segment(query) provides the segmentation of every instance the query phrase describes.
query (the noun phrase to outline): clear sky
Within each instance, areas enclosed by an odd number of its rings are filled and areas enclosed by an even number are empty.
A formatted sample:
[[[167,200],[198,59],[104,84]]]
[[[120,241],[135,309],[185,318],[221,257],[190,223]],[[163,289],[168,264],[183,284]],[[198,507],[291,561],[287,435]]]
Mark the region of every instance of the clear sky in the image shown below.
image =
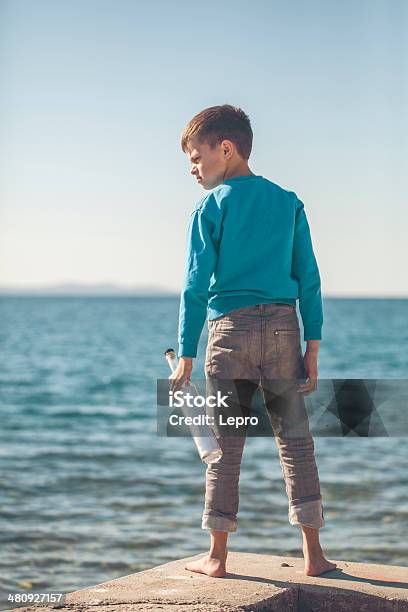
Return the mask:
[[[192,116],[207,106],[225,103],[240,106],[249,114],[254,132],[253,152],[249,161],[252,171],[296,192],[306,207],[324,295],[408,295],[407,252],[407,133],[408,3],[404,0],[294,0],[286,2],[272,0],[187,2],[110,0],[4,0],[0,4],[0,127],[1,131],[0,286],[34,287],[50,283],[118,283],[126,286],[153,285],[179,291],[183,277],[186,230],[190,213],[205,191],[190,177],[188,160],[179,147],[181,130]]]

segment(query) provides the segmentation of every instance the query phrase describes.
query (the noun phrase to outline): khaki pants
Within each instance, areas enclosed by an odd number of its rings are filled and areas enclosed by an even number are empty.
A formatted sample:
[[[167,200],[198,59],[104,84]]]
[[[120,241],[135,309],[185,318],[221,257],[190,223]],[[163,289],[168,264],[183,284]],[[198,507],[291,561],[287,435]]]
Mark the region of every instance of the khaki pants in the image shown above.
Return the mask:
[[[251,416],[251,398],[260,385],[266,409],[273,431],[277,446],[289,504],[288,516],[290,524],[320,528],[325,525],[318,472],[314,455],[314,443],[309,430],[309,422],[303,395],[295,390],[294,385],[305,375],[303,363],[299,324],[295,306],[274,303],[263,304],[237,309],[208,323],[209,335],[205,361],[206,395],[214,395],[219,390],[229,398],[228,414]],[[205,506],[202,519],[202,529],[218,530],[231,532],[236,531],[239,500],[239,479],[241,462],[246,436],[246,425],[237,430],[233,427],[218,427],[219,414],[226,409],[214,407],[206,411],[215,418],[214,430],[224,454],[219,463],[209,464],[206,471]]]

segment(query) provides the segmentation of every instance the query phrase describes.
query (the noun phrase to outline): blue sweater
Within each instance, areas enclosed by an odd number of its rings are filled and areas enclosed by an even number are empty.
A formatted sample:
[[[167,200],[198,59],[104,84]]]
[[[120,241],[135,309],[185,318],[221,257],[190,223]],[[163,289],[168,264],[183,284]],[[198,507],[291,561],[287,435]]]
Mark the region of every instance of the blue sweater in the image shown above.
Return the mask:
[[[184,283],[181,295],[178,332],[179,356],[196,357],[198,344],[207,313],[210,321],[235,309],[262,303],[286,303],[295,305],[298,298],[304,331],[304,340],[320,340],[323,321],[320,276],[313,250],[309,227],[303,204],[293,191],[288,191],[259,175],[230,177],[199,201],[190,218],[187,235],[187,252]]]

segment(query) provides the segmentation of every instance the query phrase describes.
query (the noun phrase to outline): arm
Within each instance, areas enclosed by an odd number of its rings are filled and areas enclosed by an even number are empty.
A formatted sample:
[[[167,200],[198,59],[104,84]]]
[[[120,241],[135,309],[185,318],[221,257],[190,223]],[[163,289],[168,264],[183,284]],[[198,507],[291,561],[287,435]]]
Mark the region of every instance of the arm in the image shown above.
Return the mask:
[[[308,380],[304,383],[299,385],[298,391],[305,395],[312,393],[317,388],[318,370],[317,364],[323,318],[320,277],[317,263],[314,255],[309,227],[305,212],[303,203],[296,198],[296,213],[292,262],[292,275],[299,281],[299,307],[304,329],[304,339],[308,345],[303,359],[304,369]]]
[[[308,353],[313,353],[317,354],[319,349],[320,344],[320,340],[308,340],[306,343],[307,346],[306,351]]]
[[[179,356],[194,358],[197,354],[197,348],[199,340],[206,317],[207,311],[209,283],[217,262],[217,220],[212,212],[206,206],[202,205],[191,214],[187,237],[187,255],[184,284],[181,295],[179,318],[179,332],[178,336],[179,348]]]
[[[313,249],[309,226],[302,202],[296,198],[296,213],[292,261],[292,275],[298,280],[299,286],[299,307],[302,319],[304,330],[304,340],[307,341],[307,351],[318,351],[319,341],[322,337],[321,332],[323,321],[323,314],[321,292],[321,284],[319,271]]]

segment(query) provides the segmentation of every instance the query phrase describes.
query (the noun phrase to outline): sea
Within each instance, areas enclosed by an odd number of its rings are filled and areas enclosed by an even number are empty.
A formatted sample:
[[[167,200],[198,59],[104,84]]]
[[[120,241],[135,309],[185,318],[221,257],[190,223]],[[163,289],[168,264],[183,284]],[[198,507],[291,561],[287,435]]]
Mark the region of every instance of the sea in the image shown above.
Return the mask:
[[[177,347],[179,297],[175,296],[138,297],[134,296],[6,296],[0,299],[0,610],[14,607],[7,599],[9,593],[38,592],[65,592],[80,589],[208,550],[209,536],[200,526],[205,492],[205,465],[201,462],[192,439],[157,435],[157,380],[167,378],[170,373],[163,351]],[[326,525],[320,531],[322,547],[328,559],[408,566],[408,436],[394,430],[392,435],[314,437]],[[323,336],[319,353],[319,379],[382,379],[395,384],[408,379],[408,299],[325,298]],[[241,469],[238,529],[229,537],[229,550],[302,557],[301,529],[288,523],[288,503],[274,437],[247,437]],[[205,324],[192,374],[203,380],[207,329]],[[408,415],[407,394],[395,394],[393,410]]]

